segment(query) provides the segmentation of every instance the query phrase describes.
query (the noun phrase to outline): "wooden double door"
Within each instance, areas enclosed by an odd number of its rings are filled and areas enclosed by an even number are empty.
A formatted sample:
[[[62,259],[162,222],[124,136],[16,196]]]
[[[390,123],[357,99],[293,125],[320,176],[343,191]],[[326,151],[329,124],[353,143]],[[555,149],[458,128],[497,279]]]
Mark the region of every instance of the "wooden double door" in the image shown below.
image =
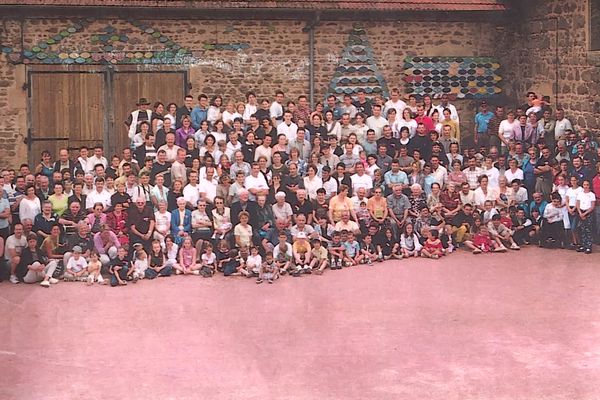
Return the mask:
[[[29,70],[28,79],[30,116],[27,142],[30,165],[39,162],[42,150],[49,150],[55,160],[60,148],[68,148],[74,156],[80,146],[94,147],[98,144],[103,145],[107,158],[115,154],[120,155],[123,148],[130,144],[124,122],[131,111],[135,109],[139,97],[145,97],[152,103],[159,101],[166,105],[173,102],[181,105],[187,90],[187,71],[154,71],[150,72],[130,71],[119,71],[98,68],[72,71],[56,70]]]

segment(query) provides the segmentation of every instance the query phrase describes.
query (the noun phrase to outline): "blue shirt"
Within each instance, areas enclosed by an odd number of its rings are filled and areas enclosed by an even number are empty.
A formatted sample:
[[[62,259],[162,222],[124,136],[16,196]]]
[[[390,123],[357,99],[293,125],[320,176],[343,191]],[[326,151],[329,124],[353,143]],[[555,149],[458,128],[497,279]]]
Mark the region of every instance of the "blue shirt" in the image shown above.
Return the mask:
[[[400,183],[404,185],[408,185],[409,181],[408,180],[407,174],[403,171],[398,171],[398,173],[394,173],[390,170],[384,174],[384,178],[385,184],[389,186],[393,186],[393,184]]]
[[[202,121],[207,120],[207,115],[208,109],[202,109],[198,106],[195,106],[190,115],[192,123],[192,127],[196,130],[198,130]]]
[[[485,113],[480,112],[476,114],[475,119],[475,124],[476,122],[478,128],[477,130],[479,134],[486,134],[488,130],[488,124],[490,120],[494,115],[491,111],[489,111]]]

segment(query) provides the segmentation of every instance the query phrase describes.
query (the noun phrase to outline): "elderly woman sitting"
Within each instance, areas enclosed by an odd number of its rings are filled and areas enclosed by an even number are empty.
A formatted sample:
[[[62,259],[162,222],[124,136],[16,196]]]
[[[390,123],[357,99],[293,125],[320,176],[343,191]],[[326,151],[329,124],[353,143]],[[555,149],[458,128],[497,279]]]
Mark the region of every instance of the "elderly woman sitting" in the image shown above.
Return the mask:
[[[177,199],[177,208],[171,212],[171,232],[175,242],[180,247],[184,239],[190,235],[192,231],[192,214],[190,210],[186,208],[186,202],[185,198],[181,197]]]
[[[413,221],[420,216],[420,212],[423,208],[427,208],[427,199],[425,194],[420,184],[416,183],[410,186],[411,191],[411,195],[409,197],[410,208],[409,209],[409,218]]]

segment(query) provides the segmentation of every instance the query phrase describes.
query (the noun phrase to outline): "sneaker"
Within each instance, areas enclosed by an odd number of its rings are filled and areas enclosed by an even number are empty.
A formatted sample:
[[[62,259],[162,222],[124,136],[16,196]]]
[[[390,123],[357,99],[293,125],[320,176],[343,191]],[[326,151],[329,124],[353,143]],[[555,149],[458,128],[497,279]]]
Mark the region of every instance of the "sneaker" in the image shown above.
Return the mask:
[[[50,282],[48,281],[43,281],[39,284],[43,287],[47,287],[46,288],[50,287]]]
[[[367,260],[367,265],[372,266],[373,264],[372,260],[369,258]]]
[[[51,277],[49,279],[49,283],[51,284],[55,284],[59,283],[59,280],[55,278]]]
[[[196,275],[200,275],[200,271],[199,270],[195,270],[191,272],[193,273],[191,274]]]
[[[256,284],[259,284],[263,283],[263,279],[259,278],[257,279],[256,280]]]
[[[16,275],[11,275],[10,277],[10,281],[11,283],[16,284],[20,283],[20,282]]]
[[[576,251],[579,252],[584,252],[585,250],[586,249],[582,246],[579,246]]]
[[[514,243],[509,247],[513,250],[520,250],[520,246],[519,246],[515,243]]]
[[[590,254],[592,253],[592,249],[590,248],[589,248],[585,250],[585,254]]]
[[[434,254],[430,256],[432,257],[430,258],[434,259],[438,259],[440,257],[436,254]]]
[[[348,261],[347,261],[345,265],[347,267],[351,267],[352,266],[352,262]]]
[[[271,284],[273,284],[273,279],[268,279],[268,283]]]
[[[178,269],[176,269],[175,272],[176,275],[180,275],[183,273]]]
[[[482,253],[482,250],[477,248],[475,249],[474,249],[472,253],[474,254],[478,254]]]

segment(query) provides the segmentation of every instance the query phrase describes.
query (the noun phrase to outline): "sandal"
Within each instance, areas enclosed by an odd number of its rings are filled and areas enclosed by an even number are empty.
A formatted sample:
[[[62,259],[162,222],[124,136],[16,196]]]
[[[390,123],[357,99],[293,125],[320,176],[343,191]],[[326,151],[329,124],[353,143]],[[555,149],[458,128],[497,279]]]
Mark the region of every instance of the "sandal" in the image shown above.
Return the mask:
[[[119,285],[123,286],[127,285],[127,281],[122,281],[118,283],[120,284]]]

